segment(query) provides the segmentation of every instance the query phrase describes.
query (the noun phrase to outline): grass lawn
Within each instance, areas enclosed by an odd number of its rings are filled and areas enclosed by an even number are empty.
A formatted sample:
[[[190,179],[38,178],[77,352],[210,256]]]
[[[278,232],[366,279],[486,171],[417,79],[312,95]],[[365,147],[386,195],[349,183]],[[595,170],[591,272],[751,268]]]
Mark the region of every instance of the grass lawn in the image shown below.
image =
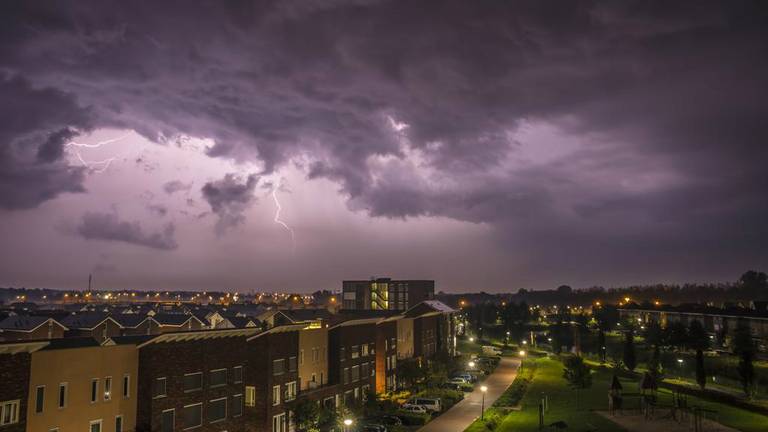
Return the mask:
[[[563,369],[562,363],[554,358],[527,359],[526,363],[536,362],[536,368],[533,380],[521,402],[521,410],[506,414],[495,408],[488,409],[486,418],[496,419],[496,430],[506,432],[538,431],[538,406],[543,392],[549,399],[549,409],[545,414],[545,425],[561,420],[568,424],[569,430],[578,431],[588,430],[592,428],[602,431],[622,431],[621,427],[590,411],[593,410],[607,410],[607,391],[612,375],[610,370],[598,370],[593,373],[592,385],[590,389],[580,391],[579,406],[577,411],[576,391],[570,388],[562,377]],[[718,403],[701,400],[694,397],[688,397],[688,406],[700,406],[716,411],[714,419],[725,425],[747,432],[767,431],[768,417],[741,409]],[[671,405],[672,393],[661,389],[658,394],[660,405]],[[623,391],[627,393],[637,393],[637,382],[622,379]],[[489,431],[486,424],[476,420],[466,431],[472,432]],[[640,400],[635,397],[625,397],[625,409],[637,408]]]

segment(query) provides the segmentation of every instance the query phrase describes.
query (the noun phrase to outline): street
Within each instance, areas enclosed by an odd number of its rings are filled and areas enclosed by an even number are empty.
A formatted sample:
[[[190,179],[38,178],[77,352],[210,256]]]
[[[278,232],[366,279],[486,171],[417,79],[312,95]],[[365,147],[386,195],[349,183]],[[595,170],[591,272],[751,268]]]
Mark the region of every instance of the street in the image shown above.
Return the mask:
[[[480,416],[481,410],[482,393],[480,387],[484,384],[488,389],[485,395],[485,404],[486,410],[504,392],[515,379],[520,362],[518,358],[504,357],[493,373],[487,377],[484,382],[476,386],[472,393],[468,394],[465,398],[450,409],[421,428],[418,432],[460,432],[467,428],[474,420]]]

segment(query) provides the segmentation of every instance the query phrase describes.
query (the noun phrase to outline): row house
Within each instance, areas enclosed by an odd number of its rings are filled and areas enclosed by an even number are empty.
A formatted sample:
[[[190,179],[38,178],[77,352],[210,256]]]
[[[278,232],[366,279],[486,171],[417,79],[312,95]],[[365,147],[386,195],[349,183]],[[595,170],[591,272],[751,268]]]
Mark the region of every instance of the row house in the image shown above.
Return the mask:
[[[30,374],[31,370],[32,354],[46,346],[49,342],[43,341],[15,341],[0,343],[0,429],[4,432],[26,432]]]
[[[122,325],[107,313],[101,312],[83,312],[85,313],[72,314],[62,319],[62,324],[66,326],[69,330],[66,334],[67,337],[90,337],[102,342],[112,337],[119,336],[122,334]]]
[[[64,337],[68,328],[64,325],[53,318],[40,316],[11,315],[0,321],[0,340],[5,341],[30,340],[52,339]]]

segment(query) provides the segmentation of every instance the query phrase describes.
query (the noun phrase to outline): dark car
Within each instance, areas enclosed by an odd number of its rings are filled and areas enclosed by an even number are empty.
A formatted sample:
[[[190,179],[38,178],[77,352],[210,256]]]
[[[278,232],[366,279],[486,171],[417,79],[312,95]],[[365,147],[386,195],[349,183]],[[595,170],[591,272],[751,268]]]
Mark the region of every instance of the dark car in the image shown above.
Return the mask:
[[[387,432],[387,428],[383,425],[374,423],[365,423],[367,424],[363,424],[359,430],[362,432]]]

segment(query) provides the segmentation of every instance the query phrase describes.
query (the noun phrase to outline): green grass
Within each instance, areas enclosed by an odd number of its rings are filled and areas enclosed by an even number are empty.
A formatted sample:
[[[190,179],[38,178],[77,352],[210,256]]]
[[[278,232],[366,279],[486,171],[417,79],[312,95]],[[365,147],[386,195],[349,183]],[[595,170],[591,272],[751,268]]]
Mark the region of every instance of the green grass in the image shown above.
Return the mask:
[[[568,386],[562,375],[563,367],[561,362],[555,359],[542,358],[529,360],[525,363],[535,362],[536,368],[527,392],[521,402],[521,410],[508,413],[497,408],[492,408],[486,411],[486,417],[490,422],[475,421],[466,431],[473,432],[486,432],[490,430],[486,422],[496,431],[507,432],[515,432],[538,431],[538,406],[543,392],[549,399],[549,410],[545,414],[545,425],[560,420],[565,421],[569,426],[569,430],[580,431],[593,427],[601,431],[622,431],[619,426],[596,414],[590,410],[607,410],[607,391],[612,375],[610,370],[596,370],[593,375],[593,383],[590,389],[580,391],[579,409],[577,409],[576,392]],[[768,417],[745,410],[720,403],[711,402],[688,396],[688,406],[699,406],[716,411],[713,418],[721,423],[745,432],[765,431],[768,424]],[[638,393],[637,381],[621,379],[624,394]],[[672,402],[672,392],[665,390],[659,390],[659,404],[669,406]],[[630,409],[637,408],[639,404],[639,397],[625,397],[625,408]]]

